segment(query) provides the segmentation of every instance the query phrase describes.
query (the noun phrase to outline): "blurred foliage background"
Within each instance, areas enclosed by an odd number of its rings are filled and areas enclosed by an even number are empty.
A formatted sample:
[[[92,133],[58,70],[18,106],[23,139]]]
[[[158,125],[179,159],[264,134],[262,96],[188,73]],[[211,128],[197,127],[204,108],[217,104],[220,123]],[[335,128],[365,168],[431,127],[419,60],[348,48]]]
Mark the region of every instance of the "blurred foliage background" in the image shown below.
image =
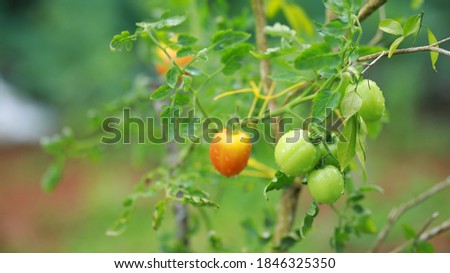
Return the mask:
[[[218,25],[253,32],[253,24],[249,2],[217,0],[165,1],[133,0],[128,1],[112,0],[81,1],[73,0],[4,0],[0,4],[0,79],[16,98],[36,105],[52,114],[43,116],[38,125],[49,129],[41,134],[57,133],[63,125],[71,126],[78,135],[88,132],[90,121],[88,112],[130,92],[138,74],[152,78],[152,84],[157,85],[159,80],[153,66],[154,56],[145,44],[138,45],[132,52],[113,53],[109,49],[109,43],[114,35],[125,29],[134,30],[134,22],[157,19],[164,10],[170,9],[174,15],[188,13],[189,19],[183,30],[207,42]],[[120,237],[106,237],[105,232],[121,211],[121,203],[143,173],[160,163],[163,148],[152,145],[133,145],[114,149],[96,161],[73,160],[67,167],[60,187],[52,194],[43,193],[40,188],[40,178],[51,158],[40,149],[37,135],[17,144],[14,139],[22,133],[13,131],[0,137],[0,252],[145,252],[170,251],[175,230],[171,213],[159,232],[151,230],[152,199],[141,201],[129,229]],[[366,203],[372,209],[378,229],[384,224],[390,208],[408,200],[446,177],[450,172],[450,58],[441,55],[437,65],[438,72],[433,72],[427,52],[384,58],[371,68],[367,77],[374,79],[383,90],[391,119],[378,139],[369,143],[368,166],[369,182],[383,186],[385,194],[374,193],[368,196]],[[274,220],[279,193],[271,193],[269,203],[261,195],[266,182],[246,177],[219,180],[210,186],[213,197],[222,207],[217,210],[191,209],[193,230],[192,247],[194,251],[216,251],[211,247],[210,238],[220,238],[227,251],[267,251],[269,246],[261,246],[255,238],[254,230],[261,232]],[[388,1],[385,12],[389,18],[407,17],[424,10],[424,24],[432,29],[438,40],[450,36],[450,2],[442,0],[427,1],[417,10],[412,9],[409,1]],[[437,223],[450,218],[450,211],[447,205],[450,194],[448,189],[405,215],[395,227],[384,249],[389,250],[403,241],[402,226],[406,224],[419,229],[435,210],[441,211]],[[292,251],[315,252],[332,251],[328,242],[337,219],[327,206],[321,206],[322,211],[307,239],[296,246]],[[324,21],[323,4],[316,1],[293,1],[289,3],[300,5],[313,21]],[[10,104],[0,96],[3,131],[14,127],[23,111],[8,111]],[[369,41],[376,32],[378,21],[378,12],[363,24],[363,41]],[[353,239],[347,251],[356,252],[365,251],[373,240],[373,235]],[[432,241],[437,251],[450,253],[450,237],[447,233]],[[303,215],[311,199],[308,194],[302,194],[298,215]],[[268,22],[292,23],[281,13],[276,13]],[[254,151],[254,156],[270,162],[270,150]],[[426,35],[422,32],[415,45],[427,44]],[[385,35],[381,43],[388,46],[395,38]],[[209,88],[221,88],[220,80],[211,84]],[[207,213],[211,223],[207,225],[202,220]],[[199,151],[207,158],[207,146]],[[211,236],[212,229],[217,236]]]

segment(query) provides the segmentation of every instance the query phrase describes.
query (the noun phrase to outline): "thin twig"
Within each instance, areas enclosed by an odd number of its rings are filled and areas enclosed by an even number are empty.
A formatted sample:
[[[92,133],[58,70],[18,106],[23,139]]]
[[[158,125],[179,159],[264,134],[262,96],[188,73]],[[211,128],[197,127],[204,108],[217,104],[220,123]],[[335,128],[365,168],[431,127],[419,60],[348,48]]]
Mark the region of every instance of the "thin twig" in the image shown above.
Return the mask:
[[[446,188],[450,186],[450,176],[443,181],[435,185],[427,191],[415,198],[402,205],[397,208],[393,208],[390,212],[388,216],[388,221],[381,231],[379,233],[373,246],[367,252],[377,252],[382,244],[385,240],[391,230],[393,226],[397,221],[405,212],[414,207],[420,204],[432,196]]]
[[[413,244],[418,241],[420,237],[428,228],[431,224],[439,215],[439,213],[438,212],[434,212],[430,218],[427,221],[422,228],[413,239],[408,240],[403,243],[391,251],[391,253],[397,253],[403,251],[408,245]]]
[[[404,251],[409,245],[415,241],[427,241],[449,230],[450,230],[450,220],[448,220],[443,223],[425,232],[415,240],[410,240],[391,251],[391,253],[398,253]]]
[[[379,8],[387,2],[387,0],[369,0],[361,9],[359,12],[358,16],[358,20],[361,22],[363,21]]]
[[[439,212],[435,211],[437,212],[434,212],[424,225],[421,230],[417,233],[416,240],[424,233],[435,219],[439,216]]]
[[[403,54],[413,53],[417,52],[430,51],[437,52],[445,55],[450,56],[450,51],[441,48],[435,47],[438,45],[450,40],[450,37],[448,37],[435,43],[430,45],[424,46],[407,48],[403,49],[398,49],[393,52],[394,55]],[[360,57],[356,61],[361,62],[371,60],[378,58],[379,58],[380,54],[382,56],[387,56],[389,53],[389,51],[383,51],[379,52]]]
[[[428,231],[422,234],[419,239],[421,241],[427,241],[449,230],[450,230],[450,220],[447,220],[447,221],[436,227],[435,227]]]

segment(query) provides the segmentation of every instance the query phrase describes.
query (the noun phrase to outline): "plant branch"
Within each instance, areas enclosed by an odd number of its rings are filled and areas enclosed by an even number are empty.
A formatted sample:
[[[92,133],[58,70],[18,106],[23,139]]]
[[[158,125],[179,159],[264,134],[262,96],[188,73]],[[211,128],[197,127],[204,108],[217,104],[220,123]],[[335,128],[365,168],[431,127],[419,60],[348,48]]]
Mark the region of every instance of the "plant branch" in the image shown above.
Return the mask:
[[[450,220],[446,221],[440,225],[433,228],[425,232],[419,236],[415,240],[413,239],[408,241],[391,251],[391,253],[398,253],[404,251],[410,244],[415,242],[416,241],[427,241],[449,230],[450,230]]]
[[[435,43],[430,45],[417,47],[413,47],[402,49],[398,49],[394,51],[393,55],[404,54],[427,51],[437,52],[444,55],[450,56],[450,51],[440,48],[436,46],[440,44],[450,40],[450,37],[448,37]],[[383,51],[379,52],[360,57],[356,61],[361,62],[375,59],[380,58],[389,54],[389,51]]]
[[[450,230],[450,220],[448,220],[446,221],[440,225],[435,227],[424,233],[419,237],[419,240],[423,241],[427,241],[449,230]]]
[[[361,23],[363,21],[373,13],[380,7],[386,3],[388,1],[386,0],[369,0],[360,10],[358,14],[358,19]]]
[[[283,237],[285,237],[290,231],[294,222],[296,209],[301,188],[301,185],[295,185],[293,184],[283,192],[280,202],[280,206],[274,232],[274,244],[276,248],[279,245]],[[256,37],[257,47],[259,52],[265,52],[267,49],[267,40],[264,31],[266,24],[266,20],[264,12],[264,8],[262,0],[252,0],[252,6],[256,22]],[[268,59],[262,59],[260,62],[260,72],[264,93],[267,95],[270,89],[271,81],[268,77],[270,73],[270,63]],[[273,128],[276,140],[280,138],[278,125],[279,123],[279,118],[277,118],[275,125]],[[277,106],[275,100],[269,100],[269,107],[270,111],[275,111]]]
[[[388,216],[388,221],[381,231],[379,233],[374,244],[374,246],[369,249],[368,252],[378,252],[381,245],[387,237],[393,226],[402,215],[409,210],[414,207],[420,204],[426,200],[430,197],[450,186],[450,176],[443,181],[435,185],[427,191],[416,197],[412,199],[406,203],[398,207],[391,210]]]

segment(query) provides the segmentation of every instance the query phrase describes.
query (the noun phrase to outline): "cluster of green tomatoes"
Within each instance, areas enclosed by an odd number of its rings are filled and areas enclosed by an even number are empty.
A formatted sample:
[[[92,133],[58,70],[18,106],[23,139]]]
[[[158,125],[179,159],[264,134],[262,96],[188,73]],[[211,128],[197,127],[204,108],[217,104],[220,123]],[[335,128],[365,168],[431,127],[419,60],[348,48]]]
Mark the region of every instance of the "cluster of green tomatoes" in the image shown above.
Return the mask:
[[[280,170],[288,176],[297,177],[304,177],[307,181],[307,187],[311,195],[318,203],[331,204],[338,200],[344,194],[344,177],[340,169],[339,163],[337,159],[337,143],[339,140],[335,137],[333,142],[327,145],[327,150],[322,142],[315,144],[311,142],[307,131],[299,129],[289,131],[280,138],[275,149],[275,160]],[[385,103],[383,94],[375,82],[368,80],[364,80],[357,85],[349,85],[346,92],[355,90],[361,99],[362,103],[361,107],[358,113],[364,120],[367,123],[375,122],[381,119],[385,110]]]

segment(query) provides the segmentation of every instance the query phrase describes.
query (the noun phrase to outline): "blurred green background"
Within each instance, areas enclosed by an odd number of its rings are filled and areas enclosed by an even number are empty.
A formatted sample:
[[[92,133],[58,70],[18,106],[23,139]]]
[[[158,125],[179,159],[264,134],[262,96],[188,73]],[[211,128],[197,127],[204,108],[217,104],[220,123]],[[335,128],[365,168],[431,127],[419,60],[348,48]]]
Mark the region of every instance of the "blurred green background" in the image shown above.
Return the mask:
[[[138,73],[151,78],[156,85],[159,81],[144,46],[130,52],[114,53],[109,50],[109,42],[114,35],[125,29],[134,30],[134,22],[157,19],[164,10],[169,9],[175,14],[192,14],[185,30],[208,42],[214,24],[225,24],[240,30],[252,31],[252,18],[249,3],[240,1],[217,1],[195,0],[190,1],[108,0],[83,1],[71,0],[5,0],[0,3],[0,133],[0,252],[146,252],[169,251],[176,228],[170,212],[160,231],[151,230],[151,217],[154,199],[140,201],[134,219],[126,232],[118,237],[107,237],[104,233],[120,213],[122,200],[133,190],[135,184],[144,172],[160,164],[162,147],[131,145],[111,150],[98,160],[73,160],[69,162],[60,186],[51,195],[40,190],[40,178],[51,158],[41,150],[38,139],[44,134],[58,133],[63,125],[68,125],[81,135],[89,131],[89,111],[129,92]],[[390,208],[412,198],[450,174],[450,58],[441,55],[437,65],[438,73],[432,70],[428,52],[385,58],[372,67],[367,76],[376,81],[385,94],[390,120],[377,140],[369,142],[368,161],[368,181],[385,189],[384,194],[372,193],[364,203],[372,209],[378,229],[384,224]],[[212,229],[222,239],[224,246],[233,251],[268,251],[268,247],[260,247],[244,226],[255,225],[260,232],[264,232],[264,221],[269,222],[275,216],[279,193],[270,193],[270,202],[265,201],[262,193],[267,181],[242,177],[218,180],[209,186],[212,198],[222,204],[219,210],[190,209],[193,218],[192,225],[197,228],[192,238],[193,251],[212,251],[207,235]],[[424,24],[432,29],[438,40],[450,36],[449,1],[426,1],[419,11],[410,8],[410,1],[389,1],[386,7],[387,17],[394,18],[425,12]],[[434,211],[441,212],[436,224],[450,218],[448,202],[450,190],[446,190],[405,215],[397,224],[382,250],[388,251],[403,241],[402,226],[407,223],[418,230]],[[296,246],[292,251],[309,252],[333,251],[328,242],[337,219],[327,206],[321,206],[322,210],[308,238]],[[322,23],[324,15],[323,5],[317,1],[290,1],[302,6],[312,19]],[[352,239],[347,251],[354,252],[365,251],[374,239],[373,235]],[[364,23],[364,41],[371,40],[376,30],[379,17],[377,13]],[[444,234],[432,240],[437,252],[450,252],[450,234]],[[303,192],[297,214],[301,218],[311,200],[309,195]],[[281,14],[269,20],[270,24],[287,21]],[[32,122],[28,128],[15,130],[19,121]],[[428,43],[423,30],[416,43],[420,45]],[[212,222],[209,227],[201,221],[206,213]],[[388,46],[393,39],[386,34],[381,42]],[[254,155],[269,158],[267,151],[256,151]],[[207,156],[207,146],[199,150]],[[411,40],[401,46],[412,46]],[[21,111],[25,104],[27,111]]]

